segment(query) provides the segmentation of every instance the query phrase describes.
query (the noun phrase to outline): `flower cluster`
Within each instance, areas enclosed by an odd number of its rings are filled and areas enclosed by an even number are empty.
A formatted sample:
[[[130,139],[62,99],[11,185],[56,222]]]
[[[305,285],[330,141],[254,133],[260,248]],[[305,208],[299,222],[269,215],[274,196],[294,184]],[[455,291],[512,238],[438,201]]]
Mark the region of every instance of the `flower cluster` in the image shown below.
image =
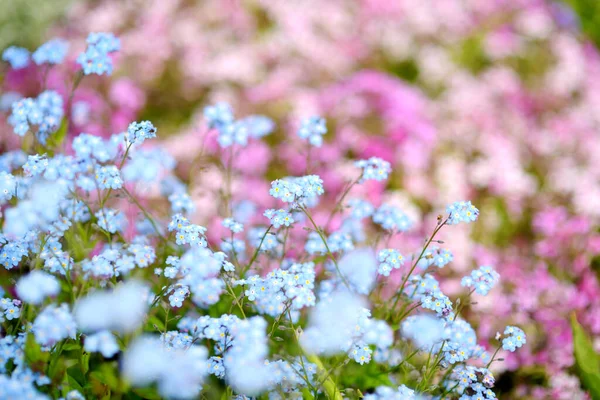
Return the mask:
[[[486,400],[496,399],[496,396],[490,388],[494,387],[495,379],[489,370],[485,368],[478,368],[471,366],[458,366],[452,373],[452,379],[449,384],[454,383],[461,395],[459,400],[481,399]]]
[[[284,269],[278,269],[267,274],[266,278],[262,278],[256,275],[252,276],[247,279],[236,282],[239,285],[245,285],[247,288],[244,293],[249,300],[255,303],[259,312],[273,316],[278,316],[288,311],[295,312],[305,307],[314,306],[316,298],[314,294],[315,271],[313,263],[309,263],[301,264],[295,263]]]
[[[386,230],[403,232],[406,231],[412,227],[412,223],[406,214],[405,214],[398,208],[387,204],[383,204],[374,212],[372,218],[374,222]]]
[[[277,210],[271,209],[265,210],[264,216],[268,218],[273,226],[276,229],[282,226],[288,227],[295,222],[291,213],[287,211],[282,209]]]
[[[2,54],[2,60],[6,61],[10,64],[12,69],[20,69],[25,68],[29,64],[30,54],[28,50],[24,48],[15,46],[12,46],[4,50]]]
[[[361,181],[373,180],[380,181],[386,180],[391,172],[391,164],[383,159],[376,157],[372,157],[367,160],[360,160],[354,163],[356,166],[362,169]]]
[[[461,282],[462,286],[472,288],[477,293],[484,296],[488,294],[491,289],[495,286],[499,279],[499,275],[492,267],[488,266],[481,266],[480,268],[471,272],[470,276],[466,276],[462,278]]]
[[[318,196],[322,195],[324,192],[322,179],[316,175],[301,176],[303,177],[280,179],[276,180],[271,183],[271,188],[269,192],[273,197],[287,203],[291,203],[292,207],[301,207],[309,205],[318,199]]]
[[[77,325],[69,309],[68,305],[63,303],[59,306],[49,305],[41,311],[34,321],[31,329],[35,336],[36,341],[43,347],[48,348],[67,338],[76,338]]]
[[[479,215],[479,211],[476,207],[472,205],[470,201],[461,201],[453,203],[447,207],[446,211],[449,215],[447,223],[451,225],[457,224],[461,222],[468,223],[475,221]]]
[[[272,120],[256,115],[236,120],[230,107],[221,103],[203,109],[209,133],[218,133],[217,141],[206,141],[206,151],[187,161],[173,155],[152,122],[126,120],[116,134],[80,134],[74,109],[64,110],[60,92],[45,91],[36,98],[14,99],[10,119],[17,141],[36,126],[36,141],[24,140],[15,149],[0,156],[0,199],[2,207],[0,260],[9,279],[1,282],[0,323],[7,334],[0,340],[0,384],[0,397],[7,392],[15,398],[60,398],[96,398],[111,393],[152,398],[185,399],[208,397],[289,399],[312,398],[341,398],[342,393],[375,389],[366,399],[410,398],[430,400],[447,396],[493,396],[491,374],[470,364],[487,361],[488,355],[463,312],[473,291],[486,294],[499,278],[490,267],[482,267],[463,280],[464,289],[456,302],[442,291],[433,264],[451,275],[452,252],[435,246],[437,233],[448,225],[475,220],[478,212],[469,202],[451,204],[447,220],[439,219],[432,234],[422,242],[422,229],[413,229],[420,211],[393,195],[366,199],[372,185],[382,191],[391,172],[391,164],[375,156],[355,163],[362,174],[346,183],[332,178],[310,155],[324,148],[325,119],[307,119],[298,133],[314,146],[300,167],[247,172],[247,153],[267,146],[261,138],[276,130]],[[75,72],[66,106],[70,107],[80,81],[87,84],[89,74],[110,75],[113,69],[111,54],[120,49],[120,41],[112,34],[101,33],[88,36],[86,51],[77,59],[84,72]],[[62,60],[60,42],[49,42],[32,57],[48,68]],[[502,347],[512,351],[526,343],[521,329],[508,326]],[[346,381],[353,374],[363,374],[377,384]],[[405,259],[399,249],[406,255],[410,246],[421,255]],[[284,208],[271,208],[277,199],[284,203]],[[187,186],[202,181],[201,190]],[[388,379],[377,378],[384,370]],[[47,140],[62,127],[54,140]],[[406,212],[391,204],[402,204]],[[88,117],[95,118],[93,106]]]
[[[111,33],[90,33],[87,39],[87,49],[77,57],[77,62],[82,68],[85,75],[95,74],[100,75],[111,75],[113,71],[113,63],[110,54],[120,50],[120,40]]]
[[[13,126],[14,132],[20,136],[24,136],[28,132],[33,129],[33,126],[37,126],[35,133],[36,138],[40,143],[45,144],[49,136],[59,128],[64,113],[63,106],[63,99],[57,92],[49,90],[42,93],[36,98],[26,98],[13,103],[12,108],[12,113],[7,121]]]
[[[311,145],[317,147],[321,147],[323,143],[323,137],[327,132],[325,121],[322,117],[314,116],[303,120],[299,129],[297,133],[299,137],[303,139],[307,139]]]
[[[141,122],[132,122],[128,127],[126,132],[125,137],[128,143],[133,144],[139,144],[143,143],[146,139],[150,139],[156,137],[156,132],[157,130],[150,121],[143,121]]]
[[[416,228],[389,240],[387,232],[372,231],[370,224],[363,225],[363,240],[357,240],[360,224],[338,211],[327,227],[352,229],[354,244],[373,243],[399,249],[406,255],[421,252],[423,231],[451,199],[471,199],[481,212],[478,226],[440,232],[455,257],[452,267],[440,272],[444,279],[457,280],[470,265],[494,264],[502,279],[484,303],[465,313],[484,336],[499,329],[498,320],[514,320],[526,326],[529,344],[517,354],[504,355],[510,379],[503,379],[503,397],[536,399],[585,397],[584,390],[574,372],[569,316],[575,311],[585,330],[597,337],[600,333],[597,313],[600,289],[593,268],[597,254],[600,186],[596,140],[598,75],[600,56],[587,35],[593,15],[553,0],[525,0],[517,2],[445,1],[441,7],[434,1],[372,1],[350,8],[342,2],[329,2],[324,13],[320,1],[248,4],[227,8],[212,0],[201,6],[183,2],[165,7],[136,8],[134,18],[122,19],[133,11],[126,3],[100,0],[73,7],[57,21],[53,30],[85,40],[85,26],[113,27],[128,40],[119,55],[123,69],[114,82],[84,79],[73,104],[85,103],[89,111],[87,122],[69,129],[105,135],[125,130],[126,124],[142,115],[160,114],[160,124],[176,136],[160,142],[149,159],[172,150],[178,162],[178,176],[186,183],[197,209],[186,216],[211,229],[230,213],[215,217],[215,209],[224,207],[218,186],[226,160],[213,164],[221,156],[210,141],[202,141],[196,118],[205,99],[226,99],[238,110],[260,110],[282,124],[266,143],[249,141],[249,146],[233,156],[232,211],[251,200],[257,214],[275,206],[259,186],[284,175],[317,174],[324,179],[327,193],[313,215],[318,225],[352,173],[353,160],[376,156],[391,162],[395,179],[350,190],[349,198],[362,197],[377,207],[384,202],[402,207]],[[248,250],[260,252],[254,267],[262,267],[262,257],[290,256],[284,249],[295,244],[302,221],[289,234],[271,231],[258,246],[267,228],[234,214],[246,226]],[[298,151],[295,126],[298,116],[317,114],[327,119],[327,145],[311,148],[309,173],[304,151]],[[31,64],[27,71],[8,71],[4,77],[0,108],[9,107],[16,95],[32,97],[31,73],[46,71]],[[67,68],[48,73],[48,88],[62,88],[72,72]],[[138,191],[157,181],[155,161],[146,168],[136,167],[137,175],[154,177],[136,183]],[[159,205],[158,188],[151,187],[140,203],[149,210]],[[18,27],[25,42],[36,26]],[[540,372],[540,379],[529,379],[531,367]],[[144,221],[145,233],[154,232],[150,222]],[[449,294],[461,289],[448,282]],[[125,231],[141,225],[136,220]],[[256,126],[270,126],[259,119]]]
[[[431,246],[424,251],[422,256],[418,261],[417,265],[423,269],[427,269],[431,266],[434,265],[439,268],[442,268],[453,260],[453,254],[448,250],[440,248],[437,246]]]
[[[385,276],[389,276],[390,272],[394,269],[399,269],[403,265],[405,260],[403,255],[398,251],[394,249],[384,249],[379,251],[378,255],[378,259],[380,263],[378,269],[378,273]]]
[[[61,64],[64,60],[67,54],[69,46],[68,42],[62,39],[53,39],[42,45],[32,54],[32,58],[34,62],[38,65],[47,64]]]
[[[274,124],[269,118],[259,115],[253,115],[239,120],[235,120],[231,107],[226,103],[217,103],[216,105],[204,107],[204,116],[207,122],[208,127],[217,131],[218,135],[217,141],[222,148],[227,148],[233,145],[246,146],[249,138],[260,138],[271,133],[274,128]]]
[[[511,326],[507,326],[504,332],[505,336],[502,341],[502,345],[503,349],[512,352],[516,351],[516,349],[522,347],[526,342],[526,336],[523,330],[517,327]]]

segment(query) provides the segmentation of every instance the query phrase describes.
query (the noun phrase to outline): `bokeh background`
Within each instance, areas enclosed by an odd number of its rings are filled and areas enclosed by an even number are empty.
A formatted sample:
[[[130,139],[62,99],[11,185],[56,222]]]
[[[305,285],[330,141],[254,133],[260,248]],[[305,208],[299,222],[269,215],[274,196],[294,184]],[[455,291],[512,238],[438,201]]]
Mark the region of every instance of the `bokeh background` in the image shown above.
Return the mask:
[[[570,317],[574,314],[600,351],[600,51],[600,2],[593,0],[552,1],[548,0],[268,0],[144,1],[0,0],[0,48],[15,44],[33,49],[56,35],[76,44],[69,54],[74,59],[90,31],[112,31],[123,40],[112,79],[88,78],[80,86],[73,101],[71,134],[85,132],[106,135],[124,130],[131,120],[150,119],[158,128],[161,146],[177,157],[199,210],[195,218],[202,221],[218,207],[210,185],[220,171],[197,160],[203,149],[201,114],[204,106],[215,101],[229,101],[238,115],[265,114],[277,122],[277,131],[263,142],[253,143],[234,162],[242,173],[234,189],[259,202],[258,193],[268,193],[268,179],[305,170],[305,155],[289,146],[300,118],[317,113],[327,118],[329,131],[325,145],[312,153],[329,192],[339,191],[349,174],[350,159],[379,156],[394,164],[388,201],[402,205],[418,221],[453,200],[469,199],[481,209],[480,222],[444,237],[455,253],[447,291],[458,290],[458,278],[478,264],[494,264],[502,276],[501,286],[475,306],[471,320],[482,338],[493,337],[500,319],[522,326],[528,334],[528,345],[505,359],[496,384],[506,399],[585,399],[573,353]],[[33,68],[5,73],[1,96],[7,100],[12,92],[33,96],[39,89],[30,85]],[[49,73],[48,86],[68,93],[65,81],[75,68],[72,62]],[[16,142],[1,112],[1,151],[13,148]],[[376,199],[385,188],[374,186],[368,195]]]

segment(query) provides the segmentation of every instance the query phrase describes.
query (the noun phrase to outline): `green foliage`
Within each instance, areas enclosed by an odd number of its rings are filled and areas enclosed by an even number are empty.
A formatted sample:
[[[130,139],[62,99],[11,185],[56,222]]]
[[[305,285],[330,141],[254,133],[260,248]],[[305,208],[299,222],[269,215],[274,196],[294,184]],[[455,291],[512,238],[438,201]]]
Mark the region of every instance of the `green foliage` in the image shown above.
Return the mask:
[[[68,126],[67,119],[64,117],[59,128],[53,135],[51,135],[48,139],[47,147],[52,149],[55,148],[59,148],[65,140],[67,134]]]
[[[578,16],[580,21],[581,29],[597,47],[600,47],[600,2],[597,0],[564,0],[573,10]]]
[[[571,322],[573,333],[574,352],[577,366],[580,378],[585,388],[590,392],[593,400],[600,400],[600,356],[595,351],[593,347],[592,342],[576,319],[575,315],[572,315]]]
[[[484,70],[490,63],[485,54],[482,43],[484,37],[478,34],[467,39],[456,48],[453,57],[454,61],[459,65],[461,65],[469,70],[473,73],[476,74]]]
[[[41,33],[47,32],[47,27],[59,19],[65,14],[73,0],[0,0],[0,48],[3,49],[11,45],[19,45],[33,50],[50,38],[52,38]]]

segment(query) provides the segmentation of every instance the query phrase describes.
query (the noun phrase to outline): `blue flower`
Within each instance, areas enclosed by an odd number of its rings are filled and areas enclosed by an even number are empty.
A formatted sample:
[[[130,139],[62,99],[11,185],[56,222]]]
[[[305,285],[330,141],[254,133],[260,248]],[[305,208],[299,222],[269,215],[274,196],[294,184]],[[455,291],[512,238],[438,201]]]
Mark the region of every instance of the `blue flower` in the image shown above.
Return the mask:
[[[448,250],[442,249],[437,246],[430,246],[423,254],[419,260],[417,264],[421,269],[426,269],[433,265],[437,266],[438,268],[442,268],[446,265],[453,260],[453,254]]]
[[[13,69],[21,69],[27,67],[29,63],[30,54],[28,50],[24,48],[15,46],[12,46],[6,49],[5,49],[2,55],[2,59],[10,64]]]
[[[447,207],[446,211],[449,215],[448,219],[447,224],[452,225],[457,224],[461,222],[468,223],[475,221],[478,217],[479,211],[476,207],[472,205],[470,201],[459,201],[451,204]]]
[[[488,294],[489,292],[499,280],[499,275],[492,267],[488,266],[481,266],[480,268],[471,272],[470,276],[466,276],[462,278],[461,285],[469,288],[473,287],[475,291],[479,294],[484,296]]]
[[[390,205],[384,204],[377,209],[372,218],[374,223],[378,224],[383,228],[387,230],[404,232],[408,230],[413,226],[407,215],[405,214],[399,209]]]
[[[141,122],[132,122],[128,127],[125,137],[126,141],[131,144],[139,144],[143,143],[146,139],[155,138],[157,129],[154,126],[150,121],[143,121]]]
[[[253,138],[258,139],[268,135],[273,131],[275,127],[275,123],[269,118],[265,116],[259,115],[254,115],[241,119],[239,122],[245,126],[247,131],[248,135]]]
[[[248,141],[248,129],[246,125],[240,122],[232,122],[218,127],[219,134],[217,139],[220,146],[224,148],[230,147],[235,144],[242,146],[246,146]]]
[[[124,135],[120,134],[112,135],[108,140],[104,140],[100,137],[84,133],[81,133],[73,139],[72,147],[78,157],[82,159],[93,158],[103,163],[113,159],[117,156],[120,147],[123,140]]]
[[[280,179],[276,180],[271,183],[270,195],[287,203],[292,203],[293,207],[306,205],[309,201],[314,200],[320,195],[324,194],[323,182],[319,176],[315,175],[302,176],[304,177]]]
[[[516,351],[516,349],[522,347],[526,342],[526,336],[523,330],[517,327],[511,326],[506,326],[504,333],[505,337],[502,341],[502,345],[503,349],[512,352]]]
[[[279,242],[277,237],[273,232],[266,233],[268,228],[264,227],[253,227],[248,233],[248,241],[253,247],[258,248],[260,245],[260,252],[265,252],[272,251],[276,249]]]
[[[496,399],[495,394],[489,389],[494,386],[495,380],[491,372],[485,368],[479,368],[469,365],[458,365],[453,369],[450,380],[447,384],[448,388],[456,388],[457,392],[463,395],[458,400],[491,400]],[[472,392],[472,395],[467,394]]]
[[[214,356],[210,358],[209,373],[214,375],[219,378],[224,378],[225,376],[225,369],[223,363],[223,358],[218,356]]]
[[[378,260],[380,263],[378,269],[378,273],[385,276],[389,276],[390,272],[394,269],[399,269],[403,265],[405,260],[403,255],[397,250],[393,249],[384,249],[379,251],[378,256]]]
[[[52,39],[39,47],[32,55],[32,58],[37,65],[48,64],[58,64],[62,63],[68,52],[69,44],[65,40],[61,39]]]
[[[297,133],[300,138],[304,139],[308,139],[310,144],[316,147],[321,147],[323,142],[323,137],[327,132],[327,130],[324,119],[318,116],[312,116],[314,117],[307,118],[302,121],[299,129]]]
[[[436,312],[439,317],[449,321],[453,321],[455,317],[452,303],[448,297],[440,290],[438,281],[428,273],[423,276],[415,275],[410,278],[409,284],[405,287],[405,292],[410,298],[420,301],[422,307]]]
[[[242,146],[246,146],[248,141],[248,136],[259,137],[269,133],[272,128],[265,121],[257,120],[254,116],[239,121],[235,121],[231,107],[226,103],[218,103],[215,105],[204,107],[204,116],[207,122],[208,127],[212,129],[216,129],[218,133],[217,141],[222,148],[227,148],[235,144]]]
[[[134,259],[135,264],[139,267],[144,268],[148,266],[153,263],[156,259],[156,255],[155,251],[153,247],[147,244],[141,243],[133,243],[129,246],[128,250],[132,255]]]
[[[238,233],[242,232],[244,228],[242,224],[236,221],[232,218],[225,218],[222,223],[223,226],[227,228],[232,232],[234,233]]]
[[[355,162],[355,166],[356,166],[362,169],[362,173],[361,177],[360,182],[371,180],[381,181],[386,180],[391,172],[391,167],[390,163],[380,158],[376,157],[372,157],[366,160],[360,160]]]
[[[123,214],[116,210],[104,208],[96,212],[95,215],[98,220],[98,226],[103,229],[113,234],[124,229],[126,220]]]
[[[354,249],[354,245],[351,236],[347,233],[339,231],[331,233],[327,239],[327,246],[331,252],[339,252],[350,251]]]
[[[43,349],[48,349],[58,342],[69,337],[74,339],[76,335],[76,324],[74,319],[70,312],[67,304],[61,304],[60,306],[52,305],[48,306],[40,312],[34,321],[32,327],[36,342],[41,345]]]
[[[325,244],[317,232],[310,232],[307,241],[305,245],[305,249],[309,255],[321,254],[325,254],[327,251]]]
[[[115,52],[120,50],[121,46],[120,40],[111,33],[89,33],[86,41],[89,46],[93,46],[99,51],[105,53],[110,53]]]
[[[8,320],[12,320],[20,316],[20,309],[17,305],[21,302],[17,300],[12,300],[5,298],[0,303],[0,307],[4,313],[4,317]]]
[[[22,243],[18,241],[10,241],[12,242],[5,243],[0,250],[0,264],[4,266],[7,269],[11,269],[19,264],[23,257],[27,256],[28,252],[27,247]]]
[[[16,195],[17,187],[17,180],[12,174],[2,171],[0,173],[0,204],[4,203],[8,201]]]
[[[119,351],[119,347],[116,340],[114,335],[110,331],[106,330],[103,330],[95,334],[90,335],[85,338],[84,345],[84,349],[88,352],[100,352],[104,357],[109,358],[113,357]]]
[[[380,386],[376,388],[375,393],[371,394],[367,394],[362,398],[365,400],[424,400],[424,397],[420,396],[415,390],[409,388],[404,385],[400,385],[396,390],[390,387],[386,386]]]
[[[373,214],[375,210],[373,205],[369,201],[358,199],[352,199],[347,202],[351,209],[351,218],[361,219],[369,217]]]
[[[29,177],[36,176],[43,173],[45,169],[49,164],[47,157],[44,155],[29,155],[27,162],[23,165],[23,169],[25,173],[25,175]]]
[[[154,148],[150,149],[140,149],[136,151],[123,167],[122,171],[125,182],[152,182],[157,180],[162,173],[171,171],[175,166],[176,162],[170,154],[159,148]],[[183,186],[177,189],[185,190]]]
[[[372,353],[373,352],[371,348],[363,342],[361,342],[354,345],[350,353],[352,358],[361,365],[365,364],[370,362]]]
[[[26,98],[13,103],[12,108],[12,112],[7,121],[13,126],[14,133],[20,136],[24,136],[35,124],[39,127],[35,135],[41,144],[45,145],[48,137],[58,129],[64,114],[62,97],[55,91],[48,90],[40,94],[37,99],[30,98]]]
[[[196,208],[194,202],[188,194],[184,192],[177,192],[169,195],[168,199],[171,204],[171,211],[175,213],[193,213]]]
[[[122,187],[123,183],[120,173],[117,167],[113,165],[99,167],[96,172],[96,176],[95,176],[100,188],[105,189],[118,189]]]
[[[430,314],[421,314],[419,315],[412,315],[408,317],[402,322],[401,327],[402,336],[411,340],[419,348],[429,351],[432,347],[434,345],[440,342],[444,339],[444,321]]]
[[[60,291],[60,285],[58,280],[53,276],[42,271],[35,270],[20,278],[16,286],[16,291],[20,299],[28,303],[34,304],[38,305],[42,303],[45,298],[51,296],[56,296]]]
[[[180,245],[189,244],[193,247],[207,247],[207,242],[205,236],[206,228],[198,225],[192,224],[181,214],[175,214],[169,224],[169,231],[176,231],[176,243]]]
[[[85,75],[95,74],[100,75],[111,75],[113,70],[113,65],[112,60],[109,54],[120,50],[120,40],[111,33],[89,33],[87,40],[87,47],[85,51],[78,56],[77,61],[82,67]]]
[[[210,106],[206,106],[204,109],[204,116],[207,121],[209,127],[218,129],[221,127],[228,125],[234,121],[234,118],[232,110],[229,104],[225,103],[217,103],[216,105]]]
[[[274,209],[267,209],[263,215],[269,219],[274,228],[278,228],[282,226],[282,225],[288,227],[295,222],[291,213],[283,209],[276,210]]]
[[[226,239],[221,242],[220,247],[223,252],[228,253],[236,253],[238,258],[242,258],[241,257],[245,251],[245,242],[239,239]]]
[[[184,285],[180,285],[172,291],[174,292],[169,296],[169,300],[171,307],[181,307],[185,299],[190,293],[190,291],[188,287]]]

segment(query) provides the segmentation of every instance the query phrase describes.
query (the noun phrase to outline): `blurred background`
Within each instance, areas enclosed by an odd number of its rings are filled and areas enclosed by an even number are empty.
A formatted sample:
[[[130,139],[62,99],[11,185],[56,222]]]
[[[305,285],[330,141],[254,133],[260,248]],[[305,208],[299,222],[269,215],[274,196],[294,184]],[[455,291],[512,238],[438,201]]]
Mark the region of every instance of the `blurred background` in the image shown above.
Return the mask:
[[[144,1],[0,0],[0,48],[17,45],[33,49],[52,37],[62,37],[72,42],[71,57],[75,58],[90,31],[112,31],[123,40],[112,79],[86,78],[73,102],[71,134],[85,132],[106,135],[124,130],[131,120],[149,119],[157,126],[162,143],[189,172],[189,184],[201,214],[210,215],[215,206],[206,191],[207,175],[193,170],[199,151],[202,107],[216,101],[229,101],[238,115],[265,114],[277,122],[277,131],[262,143],[252,143],[238,162],[246,187],[268,187],[268,179],[304,170],[303,156],[289,145],[299,118],[317,113],[327,118],[329,131],[325,145],[312,155],[323,166],[319,172],[331,192],[342,188],[351,159],[379,156],[394,164],[390,200],[404,206],[417,220],[455,200],[470,199],[481,211],[480,222],[446,237],[456,255],[452,273],[459,277],[476,264],[494,264],[503,277],[502,286],[475,306],[474,323],[481,338],[493,337],[500,318],[525,327],[529,345],[507,357],[497,378],[502,399],[586,399],[573,351],[570,317],[574,315],[600,351],[600,156],[600,2],[593,0],[393,0],[268,0]],[[39,72],[28,69],[3,74],[2,93],[34,94],[39,88],[28,86],[26,77]],[[50,73],[48,85],[67,93],[66,80],[75,69],[73,63]],[[15,147],[14,137],[6,127],[3,112],[0,139],[2,151]]]

